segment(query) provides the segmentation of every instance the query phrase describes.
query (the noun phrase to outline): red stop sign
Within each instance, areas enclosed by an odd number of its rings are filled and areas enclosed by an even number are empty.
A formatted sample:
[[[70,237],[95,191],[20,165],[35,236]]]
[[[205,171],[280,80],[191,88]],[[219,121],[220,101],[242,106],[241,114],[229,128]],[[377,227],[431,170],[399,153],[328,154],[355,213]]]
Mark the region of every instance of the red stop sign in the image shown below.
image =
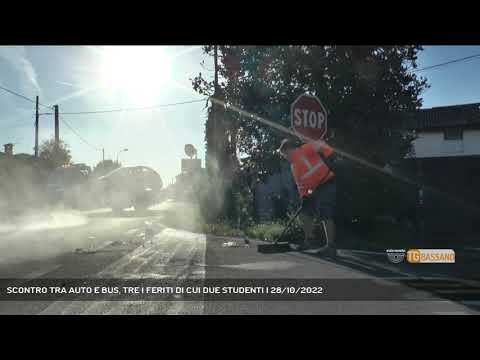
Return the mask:
[[[306,94],[302,94],[291,104],[291,125],[295,132],[299,134],[314,140],[318,140],[323,138],[327,131],[327,112],[320,100],[315,96]]]

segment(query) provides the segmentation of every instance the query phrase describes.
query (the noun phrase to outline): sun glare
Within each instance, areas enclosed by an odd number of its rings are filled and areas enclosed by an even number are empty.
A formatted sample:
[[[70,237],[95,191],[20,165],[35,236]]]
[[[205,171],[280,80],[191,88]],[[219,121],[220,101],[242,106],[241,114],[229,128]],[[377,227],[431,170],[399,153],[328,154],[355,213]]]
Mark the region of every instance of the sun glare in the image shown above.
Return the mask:
[[[159,46],[105,46],[102,53],[101,85],[104,90],[109,92],[113,95],[121,96],[126,102],[145,105],[153,103],[168,81],[170,70],[170,59],[167,57],[163,48]]]

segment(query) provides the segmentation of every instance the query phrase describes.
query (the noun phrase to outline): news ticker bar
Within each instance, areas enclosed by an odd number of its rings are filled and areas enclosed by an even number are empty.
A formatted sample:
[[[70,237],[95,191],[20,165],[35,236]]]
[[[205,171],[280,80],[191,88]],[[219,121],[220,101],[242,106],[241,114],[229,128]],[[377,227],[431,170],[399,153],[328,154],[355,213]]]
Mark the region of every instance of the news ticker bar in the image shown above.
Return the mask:
[[[470,286],[467,299],[458,286],[449,288],[459,290],[442,294],[440,290],[446,288],[443,282],[434,282],[425,287],[426,283],[408,280],[402,281],[391,281],[380,279],[29,279],[0,279],[0,301],[163,301],[291,301],[389,301],[410,300],[475,300],[480,299],[480,285],[474,292]]]

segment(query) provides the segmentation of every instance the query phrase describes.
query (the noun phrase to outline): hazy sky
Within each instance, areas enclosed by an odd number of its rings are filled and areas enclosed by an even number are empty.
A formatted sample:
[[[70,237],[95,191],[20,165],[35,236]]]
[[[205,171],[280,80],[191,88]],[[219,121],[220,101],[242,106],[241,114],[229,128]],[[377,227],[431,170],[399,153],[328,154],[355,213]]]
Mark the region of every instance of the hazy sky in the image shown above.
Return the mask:
[[[93,166],[101,160],[102,154],[98,149],[105,148],[105,157],[115,159],[118,151],[126,147],[130,150],[120,154],[120,161],[125,165],[147,165],[157,170],[167,184],[180,172],[180,159],[184,156],[183,147],[187,142],[197,146],[199,157],[204,158],[204,144],[205,102],[187,104],[151,110],[133,111],[83,115],[61,115],[67,112],[92,111],[149,106],[203,99],[192,91],[190,79],[200,72],[212,76],[212,61],[203,55],[200,46],[181,46],[135,47],[135,51],[130,47],[39,46],[0,47],[0,85],[32,98],[38,94],[43,105],[59,104],[60,116],[78,132],[91,146],[86,144],[60,121],[60,137],[70,145],[74,162],[87,164]],[[480,58],[421,72],[433,86],[424,94],[424,107],[480,102]],[[34,104],[0,90],[0,143],[14,142],[16,153],[33,153],[34,139]],[[480,46],[426,46],[420,57],[419,66],[424,67],[458,58],[480,53]],[[53,137],[53,115],[45,115],[40,117],[40,142]],[[205,69],[199,64],[205,59]],[[47,109],[41,108],[41,112],[52,112]]]
[[[119,150],[126,148],[130,149],[120,154],[120,161],[125,165],[146,165],[156,169],[168,184],[180,171],[180,160],[184,154],[184,144],[193,143],[198,149],[199,156],[204,157],[204,143],[205,102],[201,102],[149,110],[82,115],[61,115],[68,112],[105,110],[134,107],[142,107],[204,99],[192,90],[190,79],[200,72],[210,74],[211,66],[200,67],[200,62],[203,58],[201,46],[122,47],[92,47],[70,46],[30,46],[26,47],[0,47],[0,85],[32,98],[39,94],[41,103],[47,105],[59,104],[59,115],[80,134],[92,147],[83,142],[60,120],[60,137],[70,146],[74,162],[83,163],[93,166],[102,159],[102,152],[93,148],[105,148],[105,158],[115,159]],[[34,139],[34,104],[0,90],[0,143],[15,142],[15,153],[33,153]],[[40,116],[40,142],[54,136],[54,117],[50,115]],[[42,107],[39,112],[53,112]]]

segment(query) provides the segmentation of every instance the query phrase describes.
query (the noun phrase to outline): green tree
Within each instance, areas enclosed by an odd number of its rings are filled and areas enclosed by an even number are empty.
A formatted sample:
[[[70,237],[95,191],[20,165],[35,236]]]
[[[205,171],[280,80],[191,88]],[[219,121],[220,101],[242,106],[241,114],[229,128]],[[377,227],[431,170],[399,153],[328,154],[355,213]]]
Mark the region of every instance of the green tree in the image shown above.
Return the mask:
[[[421,107],[421,93],[428,87],[426,79],[419,77],[410,70],[416,69],[417,53],[422,50],[422,46],[218,46],[220,79],[217,97],[226,103],[234,105],[248,112],[261,116],[290,128],[290,106],[297,96],[305,92],[318,96],[328,110],[329,122],[328,140],[337,148],[383,167],[389,161],[400,159],[411,150],[410,144],[413,136],[395,131],[405,115]],[[252,186],[266,176],[280,170],[281,159],[274,152],[284,134],[232,111],[226,106],[217,111],[221,118],[221,132],[212,134],[209,116],[206,126],[206,138],[207,152],[213,137],[222,144],[225,159],[235,152],[245,155],[234,179],[241,182],[243,177],[249,177],[244,181]],[[192,80],[193,89],[201,94],[213,95],[213,83],[200,74]],[[204,53],[213,56],[213,46],[204,46]],[[220,161],[220,167],[229,161]]]
[[[39,150],[39,154],[40,158],[44,159],[51,168],[56,168],[65,165],[70,165],[72,157],[68,145],[61,140],[59,142],[58,147],[55,143],[55,139],[50,139],[52,140],[47,140],[42,143]]]
[[[308,92],[318,96],[329,111],[329,127],[335,130],[334,142],[341,148],[381,165],[394,156],[403,156],[409,149],[408,144],[411,139],[401,137],[389,130],[401,121],[399,115],[418,109],[421,105],[420,95],[427,86],[426,80],[418,77],[409,70],[416,68],[417,53],[421,50],[421,46],[289,46],[261,47],[219,46],[220,79],[218,95],[225,103],[235,105],[249,112],[262,116],[286,126],[290,127],[290,105],[299,94]],[[250,162],[260,175],[264,169],[269,173],[273,150],[277,147],[279,138],[285,136],[250,119],[245,119],[234,112],[222,108],[219,112],[222,123],[222,138],[216,140],[226,144],[225,148],[231,151],[237,150],[250,156]],[[202,94],[213,95],[213,83],[206,81],[201,74],[192,80],[194,89]],[[207,122],[206,143],[211,142],[210,126]],[[207,45],[203,50],[212,56],[213,47]],[[398,147],[392,150],[392,141],[398,143]]]

